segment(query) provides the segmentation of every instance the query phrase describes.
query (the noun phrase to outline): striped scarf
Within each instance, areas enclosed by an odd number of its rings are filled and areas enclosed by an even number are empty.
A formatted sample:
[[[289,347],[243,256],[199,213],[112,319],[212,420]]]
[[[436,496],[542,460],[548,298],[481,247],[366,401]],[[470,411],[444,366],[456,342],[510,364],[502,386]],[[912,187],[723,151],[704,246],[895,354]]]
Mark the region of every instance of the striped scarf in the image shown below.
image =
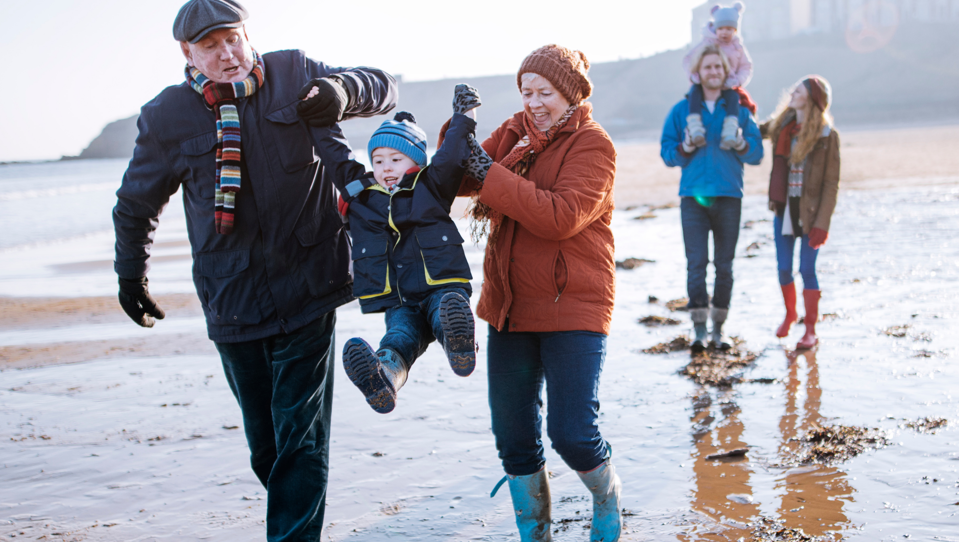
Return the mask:
[[[207,106],[215,111],[217,138],[215,200],[215,213],[216,231],[221,234],[230,234],[233,230],[235,219],[235,197],[241,186],[241,131],[237,105],[238,100],[253,95],[264,83],[265,64],[259,54],[254,50],[254,66],[248,77],[241,82],[231,83],[215,83],[205,76],[197,69],[188,65],[185,69],[186,80],[195,91],[202,95]]]

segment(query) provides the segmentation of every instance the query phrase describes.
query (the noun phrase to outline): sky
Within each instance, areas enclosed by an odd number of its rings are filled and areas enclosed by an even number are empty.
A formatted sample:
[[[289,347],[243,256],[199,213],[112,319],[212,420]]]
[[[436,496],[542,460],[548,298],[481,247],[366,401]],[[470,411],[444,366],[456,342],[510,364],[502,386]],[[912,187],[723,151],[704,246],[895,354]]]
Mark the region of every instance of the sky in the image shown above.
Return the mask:
[[[374,66],[402,76],[404,81],[513,73],[530,51],[549,42],[584,51],[591,63],[641,57],[685,46],[690,40],[691,9],[704,0],[540,1],[483,0],[479,1],[358,1],[240,0],[251,14],[245,25],[252,45],[260,52],[294,48],[303,49],[312,58],[334,66]],[[8,81],[0,89],[0,161],[41,160],[79,154],[107,123],[133,115],[165,87],[183,82],[184,59],[172,35],[172,24],[183,0],[47,0],[40,2],[1,0],[0,5],[0,49],[4,50]]]

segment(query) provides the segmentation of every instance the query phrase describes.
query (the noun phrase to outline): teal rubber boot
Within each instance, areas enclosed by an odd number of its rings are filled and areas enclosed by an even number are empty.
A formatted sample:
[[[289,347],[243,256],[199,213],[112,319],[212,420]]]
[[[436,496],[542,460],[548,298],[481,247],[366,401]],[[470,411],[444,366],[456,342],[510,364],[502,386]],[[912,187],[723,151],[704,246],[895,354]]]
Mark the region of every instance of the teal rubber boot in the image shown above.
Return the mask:
[[[506,475],[508,483],[521,542],[551,542],[551,504],[547,472],[545,468],[531,475],[520,476]],[[493,490],[493,496],[499,487]]]
[[[725,351],[730,349],[732,345],[724,333],[722,329],[728,314],[728,309],[717,308],[713,307],[711,311],[711,316],[713,324],[712,330],[710,334],[710,342],[716,349]]]
[[[593,496],[593,516],[589,542],[618,542],[622,529],[622,511],[620,501],[622,483],[609,459],[593,470],[586,472],[576,472]]]

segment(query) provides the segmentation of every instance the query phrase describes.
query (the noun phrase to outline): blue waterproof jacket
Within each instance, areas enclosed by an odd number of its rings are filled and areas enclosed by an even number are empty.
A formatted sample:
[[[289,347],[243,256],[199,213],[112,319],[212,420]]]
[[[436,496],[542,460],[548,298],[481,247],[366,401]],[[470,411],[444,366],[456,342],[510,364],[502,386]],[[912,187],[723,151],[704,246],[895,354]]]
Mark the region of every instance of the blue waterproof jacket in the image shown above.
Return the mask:
[[[466,136],[475,131],[476,121],[462,114],[454,114],[444,140],[427,167],[409,171],[401,180],[392,193],[377,183],[365,166],[353,160],[349,146],[332,129],[318,141],[321,157],[334,183],[349,206],[348,215],[353,244],[354,297],[358,297],[363,313],[381,312],[393,306],[418,304],[434,291],[453,286],[472,293],[469,281],[473,278],[462,245],[464,241],[450,215],[450,208],[463,180],[465,163],[471,153]]]
[[[265,83],[253,96],[238,101],[242,151],[242,183],[236,198],[234,232],[224,235],[215,231],[214,202],[217,138],[214,112],[205,105],[202,96],[185,83],[167,88],[141,109],[135,151],[117,194],[118,201],[113,213],[117,241],[115,269],[121,278],[134,279],[148,274],[150,251],[160,216],[171,195],[182,187],[189,239],[192,247],[194,283],[207,321],[209,338],[217,342],[249,341],[296,330],[351,299],[350,244],[336,207],[336,193],[316,154],[306,125],[296,114],[297,93],[310,79],[338,74],[351,91],[346,117],[371,116],[388,112],[396,105],[398,94],[395,80],[386,72],[365,68],[333,68],[307,58],[302,51],[281,51],[264,54]]]
[[[748,147],[743,154],[732,150],[721,150],[719,146],[722,127],[725,118],[724,99],[720,97],[711,114],[704,105],[702,109],[702,118],[706,133],[707,144],[688,155],[681,151],[681,145],[687,124],[686,119],[689,114],[689,100],[684,99],[675,105],[665,121],[661,142],[661,156],[668,167],[682,167],[679,193],[680,197],[733,197],[742,198],[744,194],[743,176],[744,164],[757,165],[761,162],[764,153],[760,131],[750,111],[744,107],[740,107],[739,123]]]

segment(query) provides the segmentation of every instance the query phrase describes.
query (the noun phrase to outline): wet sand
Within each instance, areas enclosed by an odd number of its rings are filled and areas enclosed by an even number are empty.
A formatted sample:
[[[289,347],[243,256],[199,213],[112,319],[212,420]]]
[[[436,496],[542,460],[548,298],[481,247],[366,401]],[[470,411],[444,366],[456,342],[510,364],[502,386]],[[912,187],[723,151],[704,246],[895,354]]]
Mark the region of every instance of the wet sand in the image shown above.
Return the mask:
[[[701,386],[680,373],[691,359],[686,351],[648,356],[641,351],[688,331],[687,314],[666,309],[665,301],[686,295],[677,209],[653,209],[674,202],[678,171],[661,167],[656,144],[620,146],[620,175],[617,186],[617,259],[642,258],[652,262],[618,273],[617,304],[601,390],[601,426],[625,484],[626,529],[622,540],[732,541],[753,539],[751,523],[767,517],[826,540],[951,540],[959,523],[959,413],[957,349],[959,230],[959,126],[844,134],[844,186],[829,242],[820,255],[820,280],[825,290],[821,312],[836,315],[819,325],[822,345],[805,355],[790,351],[801,331],[780,342],[771,334],[782,315],[768,215],[761,197],[747,197],[736,263],[736,286],[728,330],[760,357],[743,370],[744,381],[727,387]],[[0,536],[36,540],[263,540],[265,495],[249,468],[240,417],[202,323],[195,293],[157,296],[169,315],[153,332],[122,338],[133,327],[111,296],[75,298],[0,298],[0,452],[6,484],[0,485]],[[485,324],[479,322],[480,364],[471,378],[454,378],[435,345],[417,364],[394,414],[375,415],[337,367],[329,502],[324,540],[517,540],[507,493],[490,500],[489,491],[501,475],[490,433],[485,380]],[[892,444],[836,465],[798,465],[788,462],[800,436],[815,426],[838,424],[881,428]],[[546,450],[553,490],[555,541],[583,540],[588,529],[589,503],[585,489],[551,449]],[[354,334],[374,339],[383,332],[381,318],[360,315],[355,303],[338,311],[338,345]],[[933,415],[952,422],[933,434],[912,430],[906,424]],[[646,327],[637,322],[651,315],[679,319],[679,326]],[[750,168],[749,193],[762,194],[761,168]],[[717,460],[709,457],[743,448],[747,453]],[[469,253],[477,277],[477,253]]]

